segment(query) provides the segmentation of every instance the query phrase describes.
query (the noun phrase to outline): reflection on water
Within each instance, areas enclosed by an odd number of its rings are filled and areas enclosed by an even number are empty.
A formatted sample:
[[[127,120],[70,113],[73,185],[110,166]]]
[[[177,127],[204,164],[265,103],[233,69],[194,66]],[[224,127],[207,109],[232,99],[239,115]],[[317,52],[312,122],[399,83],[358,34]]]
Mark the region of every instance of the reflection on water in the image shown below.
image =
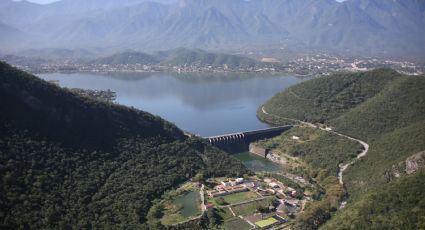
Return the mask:
[[[177,198],[174,202],[174,203],[178,205],[182,205],[182,209],[180,210],[179,211],[182,216],[186,218],[189,217],[197,215],[200,213],[200,195],[198,191],[191,191]]]
[[[48,80],[59,80],[60,85],[68,88],[103,89],[111,89],[117,93],[117,102],[126,105],[141,109],[162,117],[174,123],[183,129],[204,136],[210,136],[262,128],[267,128],[266,124],[260,122],[256,117],[256,111],[259,106],[278,92],[292,85],[299,83],[302,79],[290,76],[282,76],[243,74],[178,74],[166,73],[144,74],[133,74],[117,73],[108,75],[85,74],[81,73],[73,74],[64,74],[56,73],[39,75],[42,78]]]
[[[236,158],[242,162],[247,168],[255,172],[260,172],[264,171],[269,172],[274,172],[279,171],[282,169],[282,165],[273,162],[265,158],[248,152],[243,152],[245,153],[239,153],[231,155]]]

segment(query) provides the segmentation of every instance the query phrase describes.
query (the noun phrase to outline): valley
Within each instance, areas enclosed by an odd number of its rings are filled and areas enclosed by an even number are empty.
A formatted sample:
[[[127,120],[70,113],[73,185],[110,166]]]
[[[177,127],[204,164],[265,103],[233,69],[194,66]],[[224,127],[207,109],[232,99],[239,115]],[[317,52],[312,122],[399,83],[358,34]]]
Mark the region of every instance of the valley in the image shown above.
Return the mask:
[[[0,229],[68,229],[217,230],[347,230],[389,229],[425,230],[425,0],[103,0],[0,0]]]

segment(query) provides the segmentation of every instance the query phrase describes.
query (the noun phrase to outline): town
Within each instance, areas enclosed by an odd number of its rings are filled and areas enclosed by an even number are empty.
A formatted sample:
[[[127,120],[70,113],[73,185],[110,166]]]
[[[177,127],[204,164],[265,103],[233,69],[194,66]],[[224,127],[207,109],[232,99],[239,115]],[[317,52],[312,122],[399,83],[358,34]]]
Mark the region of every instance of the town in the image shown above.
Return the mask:
[[[324,53],[299,56],[282,60],[270,57],[264,57],[260,58],[262,65],[255,67],[245,67],[231,68],[226,64],[219,66],[188,64],[184,65],[130,64],[87,64],[86,62],[75,59],[49,60],[29,58],[11,55],[7,55],[0,57],[0,59],[12,64],[16,67],[35,74],[60,72],[69,73],[81,72],[98,73],[113,73],[118,72],[141,73],[169,72],[180,73],[194,73],[201,72],[224,73],[234,72],[251,73],[291,74],[301,76],[324,76],[338,71],[351,72],[367,71],[377,68],[391,68],[403,74],[416,75],[422,75],[425,71],[425,63],[418,61],[411,61],[387,58],[365,57],[344,57]]]

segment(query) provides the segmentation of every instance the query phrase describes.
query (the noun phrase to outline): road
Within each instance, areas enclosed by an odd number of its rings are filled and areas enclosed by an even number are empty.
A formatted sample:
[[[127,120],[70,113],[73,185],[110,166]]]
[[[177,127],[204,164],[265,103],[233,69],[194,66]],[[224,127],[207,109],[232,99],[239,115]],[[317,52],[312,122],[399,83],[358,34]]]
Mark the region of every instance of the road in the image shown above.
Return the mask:
[[[351,140],[356,141],[362,145],[364,149],[354,160],[344,165],[340,165],[339,167],[338,178],[340,184],[342,185],[344,184],[343,179],[343,172],[351,165],[352,165],[359,159],[366,156],[369,150],[369,144],[361,140],[348,136],[332,130],[317,126],[317,125],[311,123],[298,120],[294,119],[277,116],[278,115],[268,113],[265,109],[265,106],[262,106],[262,112],[267,115],[296,122],[307,126],[313,128],[319,128],[324,131],[328,132],[347,138]]]

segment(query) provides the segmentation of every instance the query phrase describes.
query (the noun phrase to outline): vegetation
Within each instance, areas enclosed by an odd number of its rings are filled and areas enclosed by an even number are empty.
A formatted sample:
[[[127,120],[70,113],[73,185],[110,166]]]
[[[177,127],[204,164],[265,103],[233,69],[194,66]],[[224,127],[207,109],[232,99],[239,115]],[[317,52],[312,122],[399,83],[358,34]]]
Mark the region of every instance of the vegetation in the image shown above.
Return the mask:
[[[257,211],[258,210],[262,208],[267,208],[272,205],[275,199],[276,198],[270,197],[262,200],[251,202],[244,204],[231,207],[236,215],[237,216],[241,215],[243,216],[250,215],[256,213]]]
[[[390,70],[383,69],[364,73],[346,74],[337,74],[330,76],[307,81],[292,87],[278,94],[265,104],[265,108],[268,113],[288,118],[296,119],[304,121],[318,122],[322,123],[325,121],[336,118],[341,115],[361,104],[380,93],[387,85],[392,83],[394,79],[401,76],[397,72]]]
[[[333,126],[336,131],[361,139],[369,143],[370,148],[366,157],[359,160],[344,173],[344,182],[349,195],[348,206],[338,211],[332,219],[326,224],[325,229],[359,229],[370,228],[381,229],[396,228],[419,229],[423,228],[423,213],[424,207],[421,192],[425,190],[425,185],[422,180],[423,173],[406,176],[390,181],[385,175],[392,166],[425,149],[425,102],[425,78],[421,76],[407,76],[388,69],[381,69],[368,72],[352,74],[339,74],[309,81],[290,88],[276,96],[264,106],[269,115],[262,114],[259,109],[259,117],[265,120],[279,123],[282,118],[303,120],[324,123],[328,126]],[[324,203],[315,202],[313,207],[307,207],[306,212],[299,218],[298,228],[312,227],[316,228],[332,215],[326,210],[333,210],[336,205],[328,206]],[[335,188],[335,192],[341,188]],[[315,225],[304,225],[310,223]]]
[[[230,219],[224,223],[224,229],[229,230],[233,229],[248,230],[252,228],[252,226],[242,219],[238,217],[233,217],[235,218]]]
[[[241,192],[228,195],[221,197],[216,198],[209,200],[213,203],[219,205],[234,204],[249,200],[259,197],[253,192],[249,191],[245,192]]]
[[[263,228],[271,225],[277,223],[275,222],[279,222],[277,220],[271,217],[270,218],[256,222],[255,224],[259,226],[261,228]]]
[[[192,50],[182,48],[164,52],[157,53],[161,56],[165,57],[161,63],[162,65],[183,66],[187,65],[188,66],[192,65],[197,66],[204,66],[223,67],[223,65],[227,65],[229,69],[240,68],[245,68],[254,67],[261,64],[257,61],[253,59],[240,56],[234,55],[215,53],[211,53],[198,49]]]
[[[315,171],[312,175],[317,175],[321,171],[327,175],[332,175],[336,176],[339,170],[338,164],[343,163],[348,163],[362,151],[362,145],[355,141],[327,132],[317,129],[313,129],[305,127],[295,127],[290,130],[275,138],[258,141],[257,144],[262,147],[272,150],[275,153],[281,155],[288,155],[301,158],[305,162]],[[294,136],[299,138],[299,140],[293,140]]]
[[[169,190],[199,173],[208,176],[240,176],[247,172],[243,165],[232,159],[226,154],[196,138],[188,138],[176,127],[170,123],[144,112],[117,105],[85,98],[18,70],[4,63],[0,63],[0,172],[1,177],[0,196],[0,228],[45,228],[49,229],[82,228],[147,228],[147,217],[149,208],[154,205],[153,201]],[[155,216],[161,215],[157,208],[148,214]],[[160,223],[154,222],[151,227],[157,228]]]
[[[356,202],[348,205],[346,210],[335,216],[332,221],[325,225],[323,229],[425,229],[425,191],[424,187],[425,181],[425,171],[408,176],[402,179],[393,181],[381,187],[377,187],[375,191],[368,192],[363,197]]]
[[[213,53],[198,49],[190,49],[181,48],[172,50],[158,52],[151,55],[140,52],[125,52],[116,54],[106,57],[93,60],[88,63],[93,64],[123,65],[131,64],[152,65],[179,66],[188,66],[205,67],[210,66],[223,68],[225,64],[228,69],[232,69],[262,67],[272,64],[268,64],[262,63],[253,59],[241,56],[218,53]]]

